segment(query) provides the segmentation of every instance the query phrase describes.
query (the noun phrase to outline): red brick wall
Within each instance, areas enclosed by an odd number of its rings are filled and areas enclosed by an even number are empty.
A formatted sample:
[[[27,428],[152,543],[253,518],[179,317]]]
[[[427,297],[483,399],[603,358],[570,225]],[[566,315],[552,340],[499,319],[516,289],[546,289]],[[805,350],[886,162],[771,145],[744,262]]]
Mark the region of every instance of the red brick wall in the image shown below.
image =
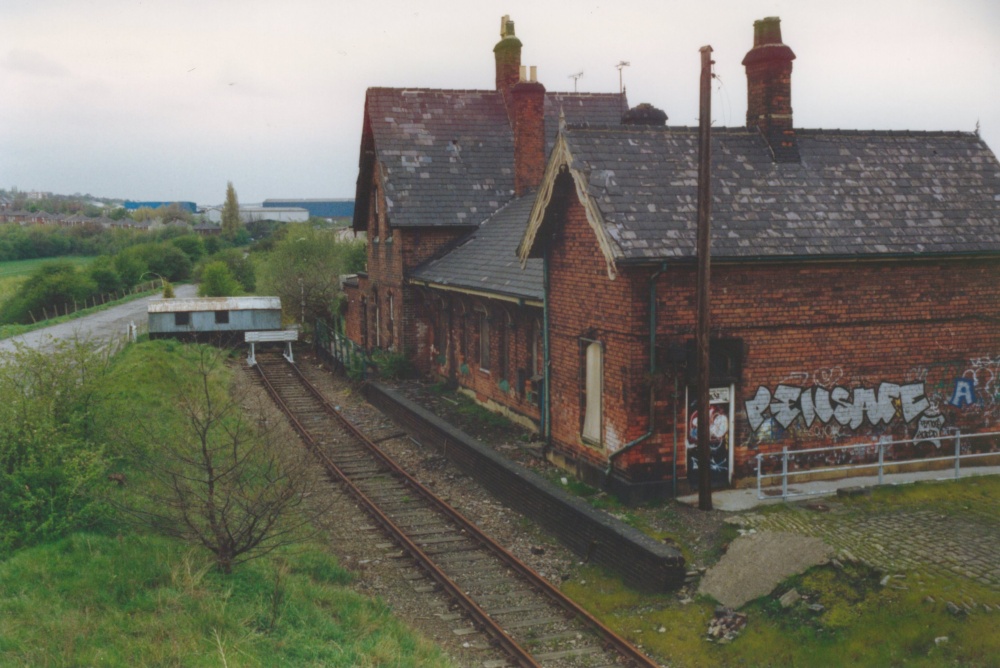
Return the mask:
[[[648,327],[647,310],[648,284],[621,277],[609,280],[604,259],[582,208],[574,202],[566,213],[565,222],[557,232],[550,248],[549,263],[549,304],[551,411],[552,446],[557,452],[602,467],[606,466],[608,454],[644,434],[648,428],[648,384],[646,380]],[[602,444],[585,444],[581,435],[583,420],[582,392],[584,380],[581,368],[583,360],[581,339],[597,340],[603,344],[604,390]]]
[[[712,278],[712,337],[741,340],[744,353],[742,374],[735,384],[735,476],[752,476],[757,452],[923,437],[924,443],[898,450],[898,455],[928,454],[952,447],[934,439],[960,429],[962,433],[1000,430],[1000,298],[997,291],[998,261],[958,260],[725,265],[715,262]],[[622,268],[614,280],[607,278],[605,262],[579,203],[573,198],[549,249],[552,422],[553,448],[564,454],[606,467],[607,454],[648,430],[648,287],[653,268]],[[678,469],[685,475],[684,371],[666,362],[666,349],[681,350],[693,337],[695,321],[695,266],[669,264],[657,281],[659,373],[655,376],[655,434],[617,460],[615,465],[632,481],[668,478],[672,462],[675,408],[677,413]],[[605,344],[604,445],[596,448],[581,441],[581,337],[599,340]],[[837,414],[815,407],[808,425],[804,409],[826,397]],[[782,409],[781,396],[790,397],[787,409]],[[673,398],[676,378],[679,398]]]
[[[374,169],[372,195],[378,202],[369,207],[367,226],[367,280],[362,282],[354,295],[348,295],[349,301],[346,330],[354,342],[362,344],[362,327],[358,319],[362,317],[361,296],[367,301],[367,345],[370,350],[376,347],[392,351],[414,350],[418,344],[420,324],[413,306],[409,286],[404,285],[405,272],[426,260],[460,236],[468,232],[467,228],[393,228],[387,214],[379,169]]]
[[[541,416],[537,400],[528,393],[533,389],[530,379],[533,372],[531,358],[532,328],[542,320],[542,308],[424,288],[418,288],[412,301],[419,313],[417,320],[420,339],[414,361],[423,372],[454,380],[459,386],[473,391],[480,402],[495,402],[537,424]],[[480,356],[481,312],[490,316],[490,363],[484,367]]]
[[[1000,430],[1000,398],[995,378],[1000,375],[1000,300],[996,289],[998,268],[997,261],[953,261],[876,262],[712,267],[712,337],[742,339],[746,353],[741,382],[737,384],[735,451],[737,476],[752,475],[753,459],[757,452],[914,438],[920,433],[928,441],[914,450],[937,450],[933,436],[958,429],[963,432]],[[661,316],[657,327],[664,339],[678,342],[691,338],[695,322],[693,269],[670,270],[659,285]],[[881,390],[889,401],[883,414],[873,407],[843,409],[838,418],[853,417],[846,423],[824,411],[802,412],[802,395],[806,393],[806,409],[838,386],[842,403],[858,407],[871,390],[876,401]],[[769,405],[781,384],[788,396],[801,395],[785,410]],[[906,387],[919,394],[910,398],[896,396],[895,386]],[[961,397],[970,396],[977,402],[969,406]]]

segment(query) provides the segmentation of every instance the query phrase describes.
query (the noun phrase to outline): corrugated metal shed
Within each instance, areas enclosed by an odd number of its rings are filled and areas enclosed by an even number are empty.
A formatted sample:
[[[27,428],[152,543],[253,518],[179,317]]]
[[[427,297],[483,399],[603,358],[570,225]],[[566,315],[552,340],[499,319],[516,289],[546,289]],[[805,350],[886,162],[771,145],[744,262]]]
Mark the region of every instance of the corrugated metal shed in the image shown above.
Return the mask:
[[[164,299],[152,301],[148,306],[148,313],[196,312],[205,311],[244,310],[281,310],[280,297],[258,296],[245,296],[243,297],[216,297],[173,299]]]

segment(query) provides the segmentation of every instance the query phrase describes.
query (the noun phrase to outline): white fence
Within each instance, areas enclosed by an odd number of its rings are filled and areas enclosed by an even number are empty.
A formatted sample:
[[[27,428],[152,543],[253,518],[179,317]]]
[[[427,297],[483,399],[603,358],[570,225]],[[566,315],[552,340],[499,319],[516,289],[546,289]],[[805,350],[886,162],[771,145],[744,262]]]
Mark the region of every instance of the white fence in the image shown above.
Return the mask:
[[[757,492],[759,500],[769,497],[763,491],[765,481],[780,478],[781,498],[786,499],[791,497],[831,493],[831,489],[813,490],[803,492],[789,491],[789,479],[807,476],[815,478],[819,475],[842,472],[847,477],[865,469],[877,469],[878,483],[882,485],[886,467],[895,469],[905,465],[941,462],[953,462],[953,474],[946,478],[959,478],[961,471],[961,462],[988,457],[1000,458],[1000,452],[997,448],[1000,441],[995,441],[988,451],[962,453],[963,444],[968,446],[976,440],[1000,437],[1000,431],[987,433],[942,435],[933,439],[940,443],[940,452],[950,451],[949,455],[904,459],[886,458],[886,452],[896,446],[915,446],[926,443],[928,439],[889,441],[876,443],[866,442],[851,445],[797,450],[790,451],[787,447],[778,452],[757,454]],[[849,459],[856,455],[863,457],[878,456],[876,461],[827,466],[814,466],[789,471],[789,465],[801,456],[811,457],[822,456],[836,460],[843,455]],[[768,458],[780,459],[780,473],[764,473],[765,463]],[[950,440],[953,447],[945,448]]]

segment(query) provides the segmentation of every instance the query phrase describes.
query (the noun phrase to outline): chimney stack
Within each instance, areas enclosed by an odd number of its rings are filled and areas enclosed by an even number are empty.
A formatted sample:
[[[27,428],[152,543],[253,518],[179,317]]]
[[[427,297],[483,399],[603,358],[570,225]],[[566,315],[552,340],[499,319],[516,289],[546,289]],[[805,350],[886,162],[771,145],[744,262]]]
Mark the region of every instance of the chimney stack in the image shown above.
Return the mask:
[[[796,56],[789,47],[782,43],[779,17],[769,17],[754,22],[754,46],[746,55],[742,62],[746,69],[748,89],[747,125],[749,129],[758,128],[768,142],[776,162],[798,162],[799,156],[793,126],[791,99],[791,82],[792,62]]]
[[[519,197],[538,187],[544,174],[546,158],[545,139],[544,107],[546,90],[544,86],[537,82],[536,66],[531,66],[529,74],[525,67],[521,67],[521,80],[510,89],[510,105],[508,109],[514,136],[514,157],[515,195]]]
[[[506,105],[509,109],[509,96],[511,88],[520,81],[521,41],[515,36],[514,23],[506,14],[501,20],[501,38],[494,48],[496,67],[496,90],[502,93]]]

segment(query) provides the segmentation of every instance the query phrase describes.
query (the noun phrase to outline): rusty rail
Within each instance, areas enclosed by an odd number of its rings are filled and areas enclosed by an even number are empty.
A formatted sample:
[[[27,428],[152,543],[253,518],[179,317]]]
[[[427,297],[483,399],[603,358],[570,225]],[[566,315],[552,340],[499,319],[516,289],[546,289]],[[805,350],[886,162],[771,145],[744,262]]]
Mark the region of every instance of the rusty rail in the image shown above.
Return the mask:
[[[530,586],[589,628],[605,647],[629,660],[634,667],[654,668],[658,665],[561,592],[531,568],[485,534],[473,523],[422,485],[391,459],[355,425],[331,405],[322,394],[302,373],[296,365],[290,365],[301,385],[342,427],[361,443],[379,463],[400,479],[406,487],[417,493],[438,512],[444,515],[465,533],[480,543],[512,570],[519,574]],[[517,643],[491,616],[470,597],[417,545],[356,485],[318,445],[274,387],[261,365],[257,365],[258,372],[268,393],[287,416],[294,428],[332,476],[343,483],[350,493],[399,544],[470,616],[476,625],[489,636],[520,666],[539,666],[531,654]]]

